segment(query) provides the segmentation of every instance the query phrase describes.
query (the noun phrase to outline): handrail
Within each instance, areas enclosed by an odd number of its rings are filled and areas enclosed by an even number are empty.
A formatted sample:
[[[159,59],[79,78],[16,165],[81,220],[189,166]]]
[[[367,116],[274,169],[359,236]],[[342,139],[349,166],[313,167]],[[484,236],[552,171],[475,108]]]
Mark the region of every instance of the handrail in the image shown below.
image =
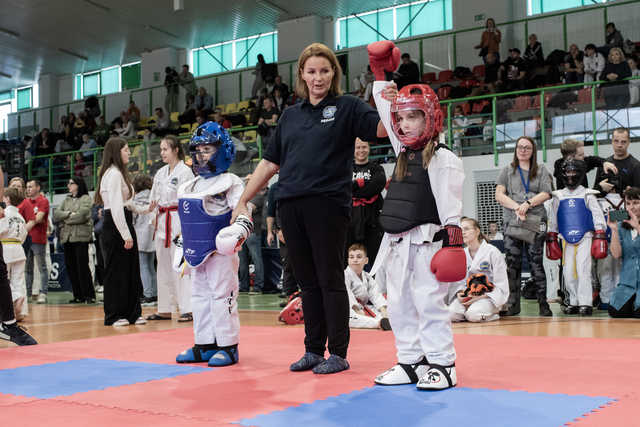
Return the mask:
[[[496,23],[496,27],[525,23],[525,41],[528,34],[528,30],[527,26],[528,22],[542,20],[561,16],[565,17],[571,15],[588,12],[600,9],[604,10],[604,20],[606,25],[607,15],[607,9],[613,7],[617,7],[636,3],[640,3],[640,0],[625,0],[612,3],[597,4],[590,6],[583,6],[579,8],[566,9],[562,11],[545,13],[514,20]],[[450,30],[411,37],[404,38],[396,40],[396,43],[405,43],[413,41],[421,41],[446,36],[454,36],[453,45],[455,50],[456,42],[455,37],[459,34],[476,31],[483,30],[483,26],[480,25],[456,30]],[[216,77],[215,89],[217,93],[217,78],[231,74],[236,74],[240,75],[253,67],[240,68],[229,71],[199,76],[194,79],[197,81]],[[23,114],[72,105],[73,104],[84,101],[84,99],[42,107],[21,110],[13,114]],[[159,85],[119,92],[120,94],[128,92],[130,100],[135,92],[151,91],[163,87],[162,83]],[[567,44],[566,35],[566,18],[563,21],[563,29],[565,49]],[[336,51],[337,54],[346,53],[351,50],[362,46],[342,49]],[[294,64],[298,60],[290,60],[276,63],[280,65]],[[101,95],[97,97],[103,101],[103,115],[105,103],[104,99],[108,95]],[[345,73],[346,83],[348,86],[350,80],[349,71]],[[420,72],[423,73],[424,62],[421,57],[420,64]],[[455,54],[453,57],[453,69],[457,64],[457,59]],[[149,117],[153,112],[151,102],[149,108]],[[18,125],[18,138],[22,129]],[[292,73],[290,73],[290,85],[292,85]],[[216,105],[219,94],[215,93]],[[420,55],[422,58],[422,49],[420,49]],[[34,126],[38,125],[36,124],[34,115]]]

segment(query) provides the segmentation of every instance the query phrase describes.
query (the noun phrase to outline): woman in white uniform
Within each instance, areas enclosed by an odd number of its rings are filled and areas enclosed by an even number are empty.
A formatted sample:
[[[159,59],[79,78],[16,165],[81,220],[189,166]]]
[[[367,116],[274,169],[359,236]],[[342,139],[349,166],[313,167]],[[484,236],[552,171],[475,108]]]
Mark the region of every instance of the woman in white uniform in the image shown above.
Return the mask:
[[[506,263],[503,254],[494,246],[487,242],[476,220],[471,218],[463,218],[461,224],[463,239],[466,246],[464,250],[467,258],[467,279],[484,275],[487,282],[493,285],[493,290],[481,295],[466,295],[464,289],[458,291],[455,298],[449,307],[452,322],[461,321],[480,322],[498,320],[501,307],[507,301],[509,293]]]
[[[151,205],[151,210],[156,212],[156,220],[155,243],[157,262],[157,288],[158,308],[157,312],[147,317],[147,320],[170,320],[173,309],[177,306],[181,315],[177,321],[192,321],[191,306],[191,285],[189,276],[175,271],[172,266],[176,247],[174,240],[180,233],[181,228],[178,212],[178,205],[177,190],[184,183],[194,178],[193,172],[184,162],[184,153],[178,139],[172,135],[166,135],[160,143],[160,155],[165,164],[155,175],[150,197]]]

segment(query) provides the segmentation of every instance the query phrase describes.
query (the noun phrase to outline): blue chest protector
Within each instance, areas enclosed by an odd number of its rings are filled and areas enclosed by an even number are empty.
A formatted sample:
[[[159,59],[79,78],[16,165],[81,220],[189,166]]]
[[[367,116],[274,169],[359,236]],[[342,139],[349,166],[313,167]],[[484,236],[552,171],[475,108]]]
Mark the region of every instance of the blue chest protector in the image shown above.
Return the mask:
[[[594,230],[593,220],[591,211],[587,207],[584,198],[572,198],[568,199],[564,199],[560,201],[557,213],[557,219],[559,232],[566,241],[571,244],[575,244],[581,241],[586,232]]]
[[[221,229],[229,225],[232,214],[232,212],[216,216],[209,215],[204,209],[203,204],[203,200],[192,198],[180,198],[178,211],[181,224],[183,244],[183,255],[188,264],[193,267],[196,267],[203,263],[210,254],[216,250],[215,241],[217,235]]]

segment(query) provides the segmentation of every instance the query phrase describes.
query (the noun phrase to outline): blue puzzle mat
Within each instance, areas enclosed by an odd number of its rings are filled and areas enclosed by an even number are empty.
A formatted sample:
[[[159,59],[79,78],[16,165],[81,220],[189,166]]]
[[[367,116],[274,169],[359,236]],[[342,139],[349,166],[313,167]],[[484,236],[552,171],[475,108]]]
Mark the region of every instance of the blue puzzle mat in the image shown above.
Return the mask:
[[[9,369],[0,370],[0,393],[40,398],[44,399],[101,389],[126,385],[203,372],[212,370],[207,368],[179,365],[169,365],[101,359],[81,359],[62,362]]]
[[[518,427],[555,427],[560,426],[603,405],[611,403],[612,399],[605,397],[576,396],[563,394],[533,393],[520,391],[456,388],[440,392],[417,391],[414,385],[390,387],[377,386],[278,411],[238,421],[242,426],[278,427],[291,424],[318,427],[365,427],[397,425],[397,420],[402,420],[402,425],[413,426],[457,427],[466,425],[494,427],[513,427],[516,419]]]

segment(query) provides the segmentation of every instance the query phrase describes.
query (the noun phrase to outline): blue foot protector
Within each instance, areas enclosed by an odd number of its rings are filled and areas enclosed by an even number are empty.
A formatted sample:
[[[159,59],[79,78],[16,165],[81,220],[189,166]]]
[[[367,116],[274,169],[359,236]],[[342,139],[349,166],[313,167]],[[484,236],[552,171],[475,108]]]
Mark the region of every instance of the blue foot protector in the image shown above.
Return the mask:
[[[319,427],[332,427],[339,426],[362,427],[382,426],[451,427],[469,426],[480,427],[553,427],[562,425],[612,402],[612,398],[572,395],[500,390],[453,388],[435,393],[419,392],[413,384],[392,387],[376,386],[305,404],[293,406],[286,409],[239,420],[234,422],[243,426],[276,427],[291,425],[291,420],[295,420],[295,425]]]
[[[193,347],[186,350],[179,354],[176,358],[176,363],[193,363],[208,362],[211,358],[218,350],[218,346],[214,343],[215,344],[201,345],[197,344]]]
[[[209,360],[208,366],[213,367],[218,367],[231,365],[237,363],[239,359],[238,346],[234,344],[233,346],[221,347],[217,350]]]

